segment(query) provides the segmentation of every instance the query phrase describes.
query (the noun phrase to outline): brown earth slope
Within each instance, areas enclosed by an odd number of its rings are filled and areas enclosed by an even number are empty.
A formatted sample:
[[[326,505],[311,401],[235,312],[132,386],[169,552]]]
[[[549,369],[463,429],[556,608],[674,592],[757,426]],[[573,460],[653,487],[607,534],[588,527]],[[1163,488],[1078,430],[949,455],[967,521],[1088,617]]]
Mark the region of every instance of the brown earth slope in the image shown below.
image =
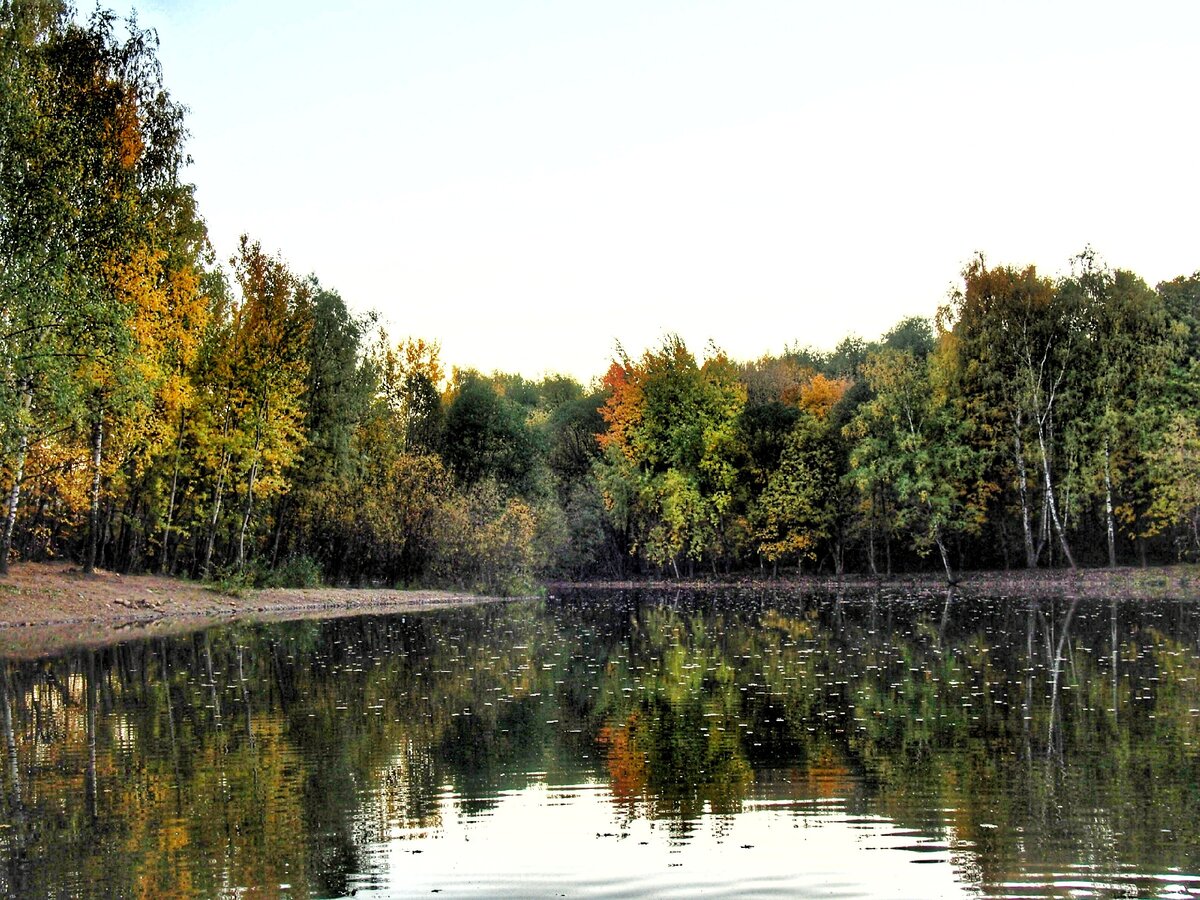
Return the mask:
[[[235,596],[198,583],[154,575],[127,576],[100,570],[88,577],[68,563],[16,563],[8,576],[0,579],[0,655],[28,656],[72,646],[98,646],[125,638],[184,632],[235,619],[273,620],[373,613],[393,613],[485,602],[496,599],[441,591],[405,591],[390,589],[345,589],[333,588],[248,590]]]

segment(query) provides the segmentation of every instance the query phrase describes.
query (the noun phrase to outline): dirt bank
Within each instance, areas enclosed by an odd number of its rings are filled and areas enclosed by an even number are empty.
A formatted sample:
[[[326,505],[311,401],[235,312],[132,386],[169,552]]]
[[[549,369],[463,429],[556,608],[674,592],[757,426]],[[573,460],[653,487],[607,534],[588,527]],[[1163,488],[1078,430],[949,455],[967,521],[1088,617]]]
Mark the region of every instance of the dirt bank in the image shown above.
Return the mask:
[[[102,570],[85,577],[75,566],[64,563],[16,563],[7,577],[0,578],[0,655],[29,656],[73,646],[98,646],[122,639],[184,632],[231,620],[271,620],[414,611],[493,601],[497,599],[442,591],[404,591],[389,589],[263,589],[232,596],[199,583],[152,575],[124,576]]]

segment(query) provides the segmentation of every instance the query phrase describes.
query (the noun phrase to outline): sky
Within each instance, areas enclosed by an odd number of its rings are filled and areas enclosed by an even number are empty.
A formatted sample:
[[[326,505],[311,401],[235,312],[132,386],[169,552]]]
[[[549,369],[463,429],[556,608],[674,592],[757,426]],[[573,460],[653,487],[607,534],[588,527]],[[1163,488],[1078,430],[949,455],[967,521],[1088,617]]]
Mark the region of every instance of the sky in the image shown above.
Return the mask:
[[[1035,265],[1045,274],[1068,272],[1070,258],[1089,245],[1111,266],[1133,270],[1151,283],[1200,270],[1196,35],[1200,34],[1200,3],[1069,2],[624,2],[281,0],[144,0],[112,7],[157,30],[166,87],[188,110],[190,170],[216,251],[227,259],[242,232],[339,293],[356,312],[378,311],[391,337],[437,339],[447,364],[539,376],[560,371],[586,382],[604,373],[619,342],[633,357],[675,332],[700,356],[710,341],[743,361],[797,345],[828,349],[849,334],[875,339],[906,315],[933,315],[976,251],[997,264]]]

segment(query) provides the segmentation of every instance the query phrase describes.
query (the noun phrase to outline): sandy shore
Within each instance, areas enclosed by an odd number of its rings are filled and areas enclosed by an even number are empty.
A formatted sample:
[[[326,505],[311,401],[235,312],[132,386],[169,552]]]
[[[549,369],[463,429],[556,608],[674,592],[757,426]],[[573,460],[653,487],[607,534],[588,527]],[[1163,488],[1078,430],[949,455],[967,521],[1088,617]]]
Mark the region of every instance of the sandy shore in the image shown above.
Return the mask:
[[[265,589],[230,595],[195,582],[152,575],[124,576],[103,570],[86,577],[73,565],[65,563],[16,563],[7,577],[0,578],[0,655],[27,657],[68,647],[103,645],[127,638],[164,635],[190,631],[233,620],[277,620],[377,613],[394,613],[491,602],[497,599],[463,593],[362,588]]]

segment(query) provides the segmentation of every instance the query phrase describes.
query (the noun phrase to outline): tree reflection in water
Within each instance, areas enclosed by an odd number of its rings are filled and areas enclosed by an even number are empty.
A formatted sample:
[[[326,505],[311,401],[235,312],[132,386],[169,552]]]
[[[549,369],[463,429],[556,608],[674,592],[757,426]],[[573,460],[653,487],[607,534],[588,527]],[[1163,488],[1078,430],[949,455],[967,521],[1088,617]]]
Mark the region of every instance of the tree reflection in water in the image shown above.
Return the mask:
[[[640,820],[660,823],[670,844],[685,845],[702,826],[721,838],[747,810],[768,806],[790,817],[836,814],[845,822],[882,821],[946,851],[960,881],[994,892],[1006,885],[1053,892],[1053,873],[1074,872],[1136,889],[1152,873],[1197,869],[1200,614],[1192,604],[997,600],[959,595],[895,596],[872,591],[799,597],[748,589],[701,593],[575,592],[561,598],[406,616],[222,627],[180,639],[139,642],[0,666],[0,720],[4,741],[0,890],[19,896],[55,894],[216,896],[240,888],[299,896],[347,894],[388,864],[379,848],[404,840],[415,848],[445,832],[446,816],[478,822],[530,785],[603,785],[611,812],[595,830],[621,832]]]

